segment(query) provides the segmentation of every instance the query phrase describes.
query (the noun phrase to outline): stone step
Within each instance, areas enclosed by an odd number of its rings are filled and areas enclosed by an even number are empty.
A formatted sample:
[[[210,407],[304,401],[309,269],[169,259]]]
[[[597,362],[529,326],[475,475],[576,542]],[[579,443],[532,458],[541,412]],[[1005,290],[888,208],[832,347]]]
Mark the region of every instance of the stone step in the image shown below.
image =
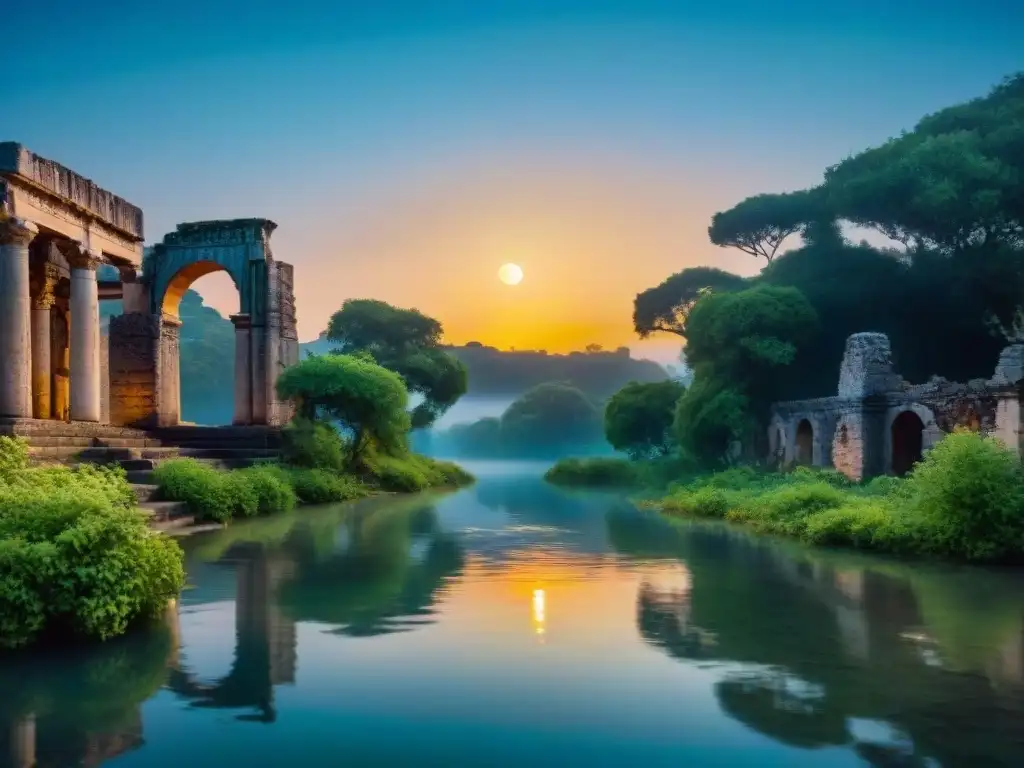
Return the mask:
[[[188,507],[185,502],[175,501],[148,501],[140,505],[140,509],[147,514],[152,522],[164,522],[174,518],[189,516]]]
[[[50,448],[55,447],[80,448],[98,447],[105,448],[157,448],[162,445],[161,441],[155,438],[110,438],[51,436],[31,436],[28,440],[30,447]]]
[[[140,470],[127,470],[126,473],[128,482],[133,485],[140,486],[150,486],[157,487],[153,484],[154,474],[153,469],[142,469]]]
[[[144,448],[116,448],[94,447],[82,449],[76,457],[81,461],[93,461],[102,463],[146,459],[162,460],[172,458],[187,457],[199,459],[247,459],[276,458],[279,454],[278,450],[265,448],[226,447],[194,448],[184,448],[167,446]]]
[[[131,486],[138,503],[142,504],[153,501],[159,489],[158,485],[145,483],[133,483]]]

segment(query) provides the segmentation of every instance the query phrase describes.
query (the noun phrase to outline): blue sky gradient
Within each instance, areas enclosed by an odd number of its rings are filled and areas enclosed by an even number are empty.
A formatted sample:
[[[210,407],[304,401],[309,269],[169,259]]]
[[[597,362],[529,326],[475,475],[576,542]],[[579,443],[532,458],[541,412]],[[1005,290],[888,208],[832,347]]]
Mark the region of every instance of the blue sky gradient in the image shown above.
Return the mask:
[[[911,127],[925,113],[983,93],[1004,76],[1024,68],[1024,3],[1011,0],[688,3],[651,0],[482,0],[297,3],[264,2],[86,3],[41,0],[5,10],[4,79],[0,139],[17,140],[142,206],[151,243],[180,221],[264,214],[280,223],[275,252],[296,265],[301,336],[314,336],[345,297],[370,295],[430,311],[444,320],[455,342],[473,337],[502,346],[545,346],[540,326],[520,337],[493,317],[526,302],[551,328],[552,350],[592,340],[629,344],[632,295],[687,265],[709,263],[750,274],[759,264],[706,243],[709,215],[751,194],[813,185],[829,163]],[[506,297],[489,280],[503,259],[525,262],[528,283],[548,280],[548,288]],[[217,307],[232,310],[231,286],[207,277],[199,287]]]

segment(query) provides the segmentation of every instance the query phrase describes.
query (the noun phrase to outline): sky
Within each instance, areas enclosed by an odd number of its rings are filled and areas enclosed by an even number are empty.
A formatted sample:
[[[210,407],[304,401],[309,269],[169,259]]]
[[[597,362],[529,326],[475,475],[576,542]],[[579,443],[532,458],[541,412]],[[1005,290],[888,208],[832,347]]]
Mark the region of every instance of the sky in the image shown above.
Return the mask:
[[[826,166],[911,127],[926,113],[984,93],[1006,75],[1024,69],[1024,4],[1016,0],[804,0],[692,2],[685,0],[382,0],[314,2],[178,0],[173,4],[37,0],[4,10],[3,78],[0,140],[15,140],[144,208],[147,245],[183,221],[265,216],[280,225],[271,242],[275,258],[294,264],[300,339],[314,339],[346,298],[375,298],[418,309],[443,321],[447,341],[562,352],[596,343],[668,362],[678,355],[680,340],[670,336],[641,343],[631,329],[634,295],[688,266],[711,265],[749,275],[763,266],[751,256],[712,245],[706,235],[711,216],[753,194],[800,189],[818,183]],[[237,295],[228,277],[206,276],[193,286],[224,314],[237,311]],[[521,264],[526,278],[516,287],[503,286],[496,273],[504,262]]]

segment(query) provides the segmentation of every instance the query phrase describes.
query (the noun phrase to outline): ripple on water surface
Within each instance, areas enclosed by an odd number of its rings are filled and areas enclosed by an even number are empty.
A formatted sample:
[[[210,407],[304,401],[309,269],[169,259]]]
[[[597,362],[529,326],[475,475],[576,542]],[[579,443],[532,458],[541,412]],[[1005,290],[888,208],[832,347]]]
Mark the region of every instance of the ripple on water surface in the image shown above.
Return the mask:
[[[809,550],[712,526],[675,527],[610,495],[565,493],[506,467],[458,494],[385,499],[258,520],[186,541],[190,588],[158,627],[97,648],[0,660],[0,766],[93,764],[118,756],[121,765],[473,765],[942,766],[1024,765],[1024,582],[1018,574],[897,562]]]

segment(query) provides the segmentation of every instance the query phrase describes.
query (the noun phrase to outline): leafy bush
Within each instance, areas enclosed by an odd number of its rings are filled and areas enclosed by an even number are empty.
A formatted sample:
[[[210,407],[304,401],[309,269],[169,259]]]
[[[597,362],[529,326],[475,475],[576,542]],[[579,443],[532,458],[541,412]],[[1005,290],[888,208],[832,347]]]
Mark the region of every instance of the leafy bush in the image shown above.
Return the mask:
[[[71,634],[89,638],[105,639],[124,633],[133,621],[162,613],[168,600],[178,595],[184,583],[183,556],[176,542],[149,529],[144,517],[134,509],[134,497],[122,471],[88,466],[74,469],[63,467],[29,468],[23,442],[0,437],[0,647],[20,647],[37,640],[43,635]]]
[[[339,471],[344,467],[346,448],[341,436],[336,429],[324,423],[298,417],[283,430],[283,439],[282,460],[290,466]]]
[[[353,477],[319,469],[289,468],[288,477],[298,499],[302,504],[322,504],[345,501],[360,498],[367,495],[368,491],[365,485]]]
[[[154,471],[154,481],[159,487],[161,497],[167,500],[186,502],[190,513],[201,519],[210,519],[225,523],[237,514],[242,516],[254,514],[259,501],[235,480],[226,480],[230,473],[221,472],[194,459],[182,458],[159,464]]]
[[[562,458],[545,473],[545,479],[551,483],[569,486],[610,487],[618,487],[622,488],[640,485],[642,481],[642,473],[640,465],[636,462],[620,458],[594,457],[596,458]]]
[[[397,456],[370,452],[365,458],[363,464],[363,476],[368,483],[382,490],[396,492],[415,492],[434,487],[457,487],[473,482],[472,476],[456,464],[437,460],[417,454],[408,453]]]
[[[227,473],[227,477],[236,479],[239,483],[251,488],[257,500],[257,513],[263,515],[291,511],[295,507],[297,500],[296,492],[290,483],[290,479],[287,473],[276,465],[258,465],[249,468],[237,470]]]
[[[960,556],[976,560],[998,560],[1024,553],[1024,473],[1019,459],[1000,442],[971,432],[957,431],[945,437],[916,465],[907,481],[907,489],[913,500],[913,507],[925,529],[925,548],[941,554]]]

